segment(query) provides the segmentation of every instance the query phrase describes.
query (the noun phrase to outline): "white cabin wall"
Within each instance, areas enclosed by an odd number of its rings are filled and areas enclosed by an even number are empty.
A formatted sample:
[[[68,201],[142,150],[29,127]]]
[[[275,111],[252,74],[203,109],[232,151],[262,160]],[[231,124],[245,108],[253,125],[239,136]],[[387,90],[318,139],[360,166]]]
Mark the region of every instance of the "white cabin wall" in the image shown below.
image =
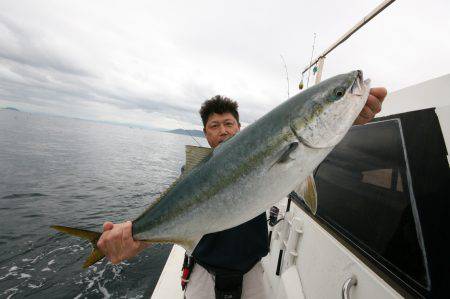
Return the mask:
[[[343,285],[348,278],[355,276],[359,284],[351,288],[351,298],[403,298],[395,290],[318,224],[302,210],[292,202],[289,219],[301,219],[301,227],[302,233],[298,241],[296,252],[297,256],[294,260],[294,265],[290,266],[286,261],[291,253],[286,251],[285,243],[289,243],[289,239],[291,226],[285,221],[280,222],[275,228],[271,242],[271,251],[268,256],[263,259],[263,265],[265,269],[265,275],[278,299],[291,298],[340,298]],[[280,276],[275,275],[280,248],[284,250],[282,266]],[[286,206],[285,200],[279,202],[280,212],[284,211]],[[290,222],[295,226],[295,220]],[[286,215],[280,215],[280,219]]]
[[[450,74],[448,74],[443,76],[395,91],[391,92],[389,90],[387,96],[383,103],[382,111],[376,117],[384,116],[435,107],[438,108],[448,106],[450,105]]]

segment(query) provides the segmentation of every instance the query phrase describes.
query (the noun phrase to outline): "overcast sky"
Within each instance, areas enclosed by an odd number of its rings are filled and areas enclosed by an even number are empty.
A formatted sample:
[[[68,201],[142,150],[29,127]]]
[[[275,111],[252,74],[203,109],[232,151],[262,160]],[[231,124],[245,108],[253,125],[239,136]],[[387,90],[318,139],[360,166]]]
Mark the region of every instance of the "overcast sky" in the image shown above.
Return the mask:
[[[35,1],[0,0],[0,107],[13,106],[22,110],[95,120],[125,123],[157,128],[200,128],[198,109],[203,101],[219,93],[239,101],[242,121],[249,124],[287,98],[286,76],[280,54],[284,56],[288,69],[291,95],[297,93],[301,70],[310,60],[314,33],[317,33],[315,56],[324,50],[382,1],[378,0],[302,1],[216,1],[212,0],[170,1]],[[398,0],[329,55],[325,62],[323,78],[361,68],[374,84],[384,86],[391,91],[450,73],[450,0],[436,0],[428,2],[416,0]]]

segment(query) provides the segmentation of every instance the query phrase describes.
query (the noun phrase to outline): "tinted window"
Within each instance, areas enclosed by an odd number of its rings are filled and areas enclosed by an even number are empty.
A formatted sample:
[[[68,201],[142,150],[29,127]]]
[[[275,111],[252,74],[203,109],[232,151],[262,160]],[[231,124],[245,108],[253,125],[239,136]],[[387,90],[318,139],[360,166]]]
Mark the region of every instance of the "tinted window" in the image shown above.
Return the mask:
[[[318,168],[316,174],[316,180],[318,196],[318,209],[317,216],[335,228],[377,261],[392,271],[408,276],[423,286],[427,286],[427,276],[424,264],[424,254],[421,248],[420,227],[417,216],[405,151],[403,144],[399,120],[391,120],[353,127],[344,139]]]

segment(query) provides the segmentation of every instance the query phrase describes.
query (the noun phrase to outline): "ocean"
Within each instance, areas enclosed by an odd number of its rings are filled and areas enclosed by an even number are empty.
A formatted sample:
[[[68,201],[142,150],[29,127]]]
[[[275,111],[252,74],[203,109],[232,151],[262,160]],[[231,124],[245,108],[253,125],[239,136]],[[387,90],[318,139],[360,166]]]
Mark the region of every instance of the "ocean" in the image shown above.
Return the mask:
[[[56,232],[49,225],[71,226],[101,231],[103,222],[107,221],[120,222],[134,219],[176,179],[184,162],[184,145],[196,143],[188,136],[82,120],[2,110],[0,114],[0,298],[42,297],[51,298],[150,298],[170,251],[172,245],[154,245],[136,257],[116,266],[104,260],[87,269],[82,269],[83,263],[92,248],[88,242]],[[205,146],[207,141],[198,138]]]

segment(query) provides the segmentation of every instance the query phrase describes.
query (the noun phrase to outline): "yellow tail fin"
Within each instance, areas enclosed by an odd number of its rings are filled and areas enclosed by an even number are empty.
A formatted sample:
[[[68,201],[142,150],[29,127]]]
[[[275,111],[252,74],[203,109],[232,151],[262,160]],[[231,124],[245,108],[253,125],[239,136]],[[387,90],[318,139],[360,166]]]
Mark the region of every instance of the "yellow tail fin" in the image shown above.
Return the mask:
[[[89,240],[92,244],[93,248],[92,252],[83,265],[83,268],[87,268],[103,258],[104,254],[97,248],[97,242],[101,235],[101,233],[80,229],[62,226],[51,226],[51,228],[55,229],[61,232],[74,236]]]

